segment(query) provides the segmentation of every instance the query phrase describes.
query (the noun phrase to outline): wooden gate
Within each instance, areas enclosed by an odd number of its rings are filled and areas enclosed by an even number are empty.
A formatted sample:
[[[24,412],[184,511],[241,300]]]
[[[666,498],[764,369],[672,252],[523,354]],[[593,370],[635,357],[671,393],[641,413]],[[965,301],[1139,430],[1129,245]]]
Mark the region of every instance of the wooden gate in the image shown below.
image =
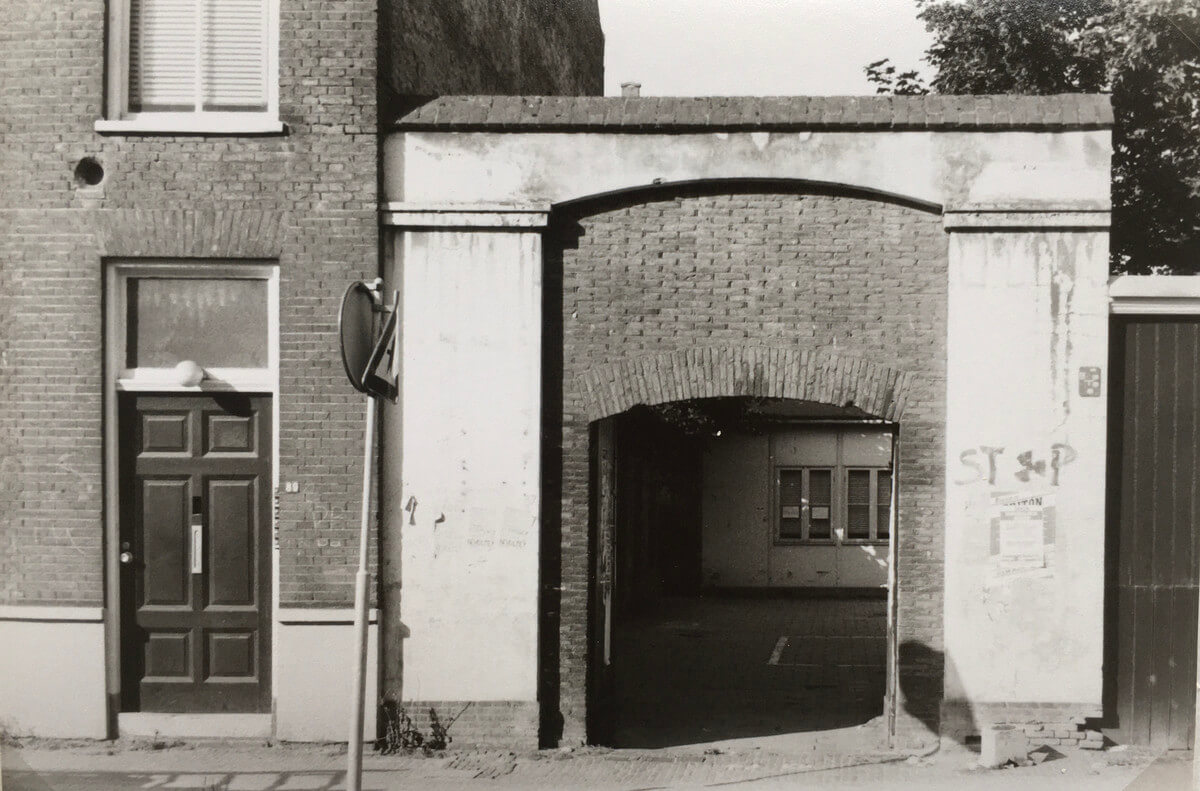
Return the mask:
[[[1197,579],[1200,556],[1200,449],[1200,321],[1173,317],[1114,319],[1111,337],[1110,427],[1105,666],[1105,717],[1109,736],[1119,742],[1167,748],[1191,748],[1193,734],[1196,672]]]

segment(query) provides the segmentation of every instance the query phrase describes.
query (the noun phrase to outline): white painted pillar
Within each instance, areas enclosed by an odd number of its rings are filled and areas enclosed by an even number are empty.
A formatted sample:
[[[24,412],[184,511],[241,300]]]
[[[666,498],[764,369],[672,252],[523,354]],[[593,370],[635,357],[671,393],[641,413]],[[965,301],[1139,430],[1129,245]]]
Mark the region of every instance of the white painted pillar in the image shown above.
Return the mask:
[[[948,212],[949,250],[946,466],[945,604],[946,702],[974,707],[991,703],[1056,703],[1099,714],[1102,680],[1105,520],[1108,212]]]
[[[384,223],[392,228],[392,270],[384,277],[387,289],[400,289],[402,363],[399,406],[386,412],[383,442],[383,530],[400,538],[400,619],[404,627],[402,698],[407,701],[537,701],[539,553],[542,259],[541,233],[547,210],[487,207],[417,208],[392,205],[385,208]]]

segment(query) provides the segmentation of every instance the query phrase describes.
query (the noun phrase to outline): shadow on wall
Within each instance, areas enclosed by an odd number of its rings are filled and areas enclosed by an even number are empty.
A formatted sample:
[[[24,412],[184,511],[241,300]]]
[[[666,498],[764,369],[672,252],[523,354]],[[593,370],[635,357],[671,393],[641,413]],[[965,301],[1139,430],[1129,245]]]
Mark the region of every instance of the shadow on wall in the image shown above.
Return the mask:
[[[539,556],[540,560],[538,682],[540,715],[539,720],[539,746],[546,749],[558,746],[564,734],[564,719],[561,707],[560,635],[562,598],[562,482],[560,473],[563,459],[562,394],[563,349],[562,338],[562,274],[561,251],[556,245],[548,245],[545,257],[543,277],[543,331],[542,340],[543,402],[541,434],[541,496]]]
[[[935,737],[948,736],[963,744],[979,732],[970,701],[943,701],[944,680],[955,675],[953,663],[942,651],[934,649],[919,641],[905,640],[899,646],[899,681],[902,713],[911,721],[906,726],[911,728],[917,723]],[[907,723],[898,723],[898,731],[903,732]]]

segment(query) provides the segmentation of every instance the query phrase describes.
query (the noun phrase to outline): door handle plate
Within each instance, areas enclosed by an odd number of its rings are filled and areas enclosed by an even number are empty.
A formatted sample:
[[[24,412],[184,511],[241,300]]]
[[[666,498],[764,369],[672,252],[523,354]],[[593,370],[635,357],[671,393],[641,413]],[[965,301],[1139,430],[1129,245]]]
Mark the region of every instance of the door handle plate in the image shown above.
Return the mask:
[[[193,514],[190,525],[190,565],[192,574],[199,574],[203,572],[203,533],[202,520],[200,514]]]

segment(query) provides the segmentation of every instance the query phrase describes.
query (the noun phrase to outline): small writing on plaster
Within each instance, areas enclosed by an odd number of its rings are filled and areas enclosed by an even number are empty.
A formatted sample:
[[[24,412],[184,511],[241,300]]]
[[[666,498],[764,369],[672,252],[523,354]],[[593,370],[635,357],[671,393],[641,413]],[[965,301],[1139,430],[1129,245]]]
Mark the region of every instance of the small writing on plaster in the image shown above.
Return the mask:
[[[528,519],[522,510],[514,507],[505,507],[499,542],[502,546],[520,548],[526,547],[528,539],[528,532],[525,527]]]

